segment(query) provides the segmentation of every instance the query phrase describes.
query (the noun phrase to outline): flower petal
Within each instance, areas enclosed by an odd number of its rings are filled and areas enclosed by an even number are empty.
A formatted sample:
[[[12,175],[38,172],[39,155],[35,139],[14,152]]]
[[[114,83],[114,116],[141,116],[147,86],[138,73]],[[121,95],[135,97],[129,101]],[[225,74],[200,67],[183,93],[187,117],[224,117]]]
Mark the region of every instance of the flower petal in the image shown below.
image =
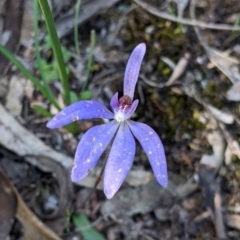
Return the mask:
[[[132,100],[133,98],[134,93],[135,89],[135,86],[138,79],[140,68],[144,55],[146,51],[146,45],[143,43],[141,43],[134,49],[128,61],[125,72],[124,79],[124,95],[128,95]]]
[[[118,190],[122,184],[128,173],[132,165],[134,159],[135,151],[136,146],[134,138],[127,124],[122,122],[118,131],[115,139],[112,146],[105,168],[103,184],[104,186],[104,193],[108,199],[112,198],[113,196]]]
[[[73,182],[78,181],[84,178],[89,172],[89,171],[93,169],[97,163],[97,162],[116,132],[119,125],[116,121],[112,120],[114,121],[109,122],[109,123],[93,127],[86,132],[81,139],[78,145],[75,155],[74,162],[74,166],[72,170],[72,174],[71,176]]]
[[[80,101],[72,104],[65,108],[57,114],[47,123],[47,127],[52,129],[61,127],[65,125],[69,124],[75,121],[84,119],[101,118],[112,119],[114,114],[110,111],[101,103],[100,102],[91,100],[92,101]]]
[[[118,92],[116,92],[113,96],[110,102],[110,106],[114,109],[113,110],[117,108],[119,103],[118,98]]]
[[[129,126],[134,135],[138,140],[143,148],[149,160],[156,178],[160,185],[164,187],[166,186],[168,181],[167,166],[165,154],[164,149],[162,143],[160,139],[154,130],[147,125],[142,123],[138,123],[133,121],[128,121]]]

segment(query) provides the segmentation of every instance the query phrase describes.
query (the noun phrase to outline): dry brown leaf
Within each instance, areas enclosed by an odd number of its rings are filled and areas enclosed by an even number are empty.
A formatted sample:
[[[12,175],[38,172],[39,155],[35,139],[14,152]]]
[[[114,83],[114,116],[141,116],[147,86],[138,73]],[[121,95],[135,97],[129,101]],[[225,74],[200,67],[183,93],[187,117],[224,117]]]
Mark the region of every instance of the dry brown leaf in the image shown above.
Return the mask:
[[[6,107],[14,116],[18,116],[21,114],[22,108],[22,99],[24,95],[25,79],[15,76],[13,76],[10,81],[9,88],[6,99]]]
[[[3,176],[2,173],[1,175],[2,171],[0,167],[0,180],[1,184],[0,189],[0,233],[0,239],[7,239],[7,235],[8,236],[13,224],[17,205],[17,200],[15,194],[9,186],[9,180],[5,177],[5,173]]]
[[[209,104],[206,105],[207,107],[214,116],[217,119],[222,122],[226,124],[232,124],[234,121],[234,116],[232,114],[224,112]]]
[[[34,213],[28,208],[15,188],[2,170],[0,167],[0,170],[1,193],[5,192],[9,198],[10,194],[12,198],[8,200],[12,200],[12,205],[9,201],[10,206],[8,207],[12,208],[12,210],[16,216],[23,226],[24,230],[24,239],[27,240],[62,240],[57,235],[42,222],[38,219]],[[16,201],[15,203],[13,202]],[[5,208],[6,204],[4,207]],[[0,238],[3,239],[5,238]]]
[[[166,84],[168,86],[174,83],[184,72],[186,68],[190,58],[190,53],[185,53],[184,57],[181,58],[178,62],[175,68],[174,69],[174,70]]]
[[[40,140],[32,133],[19,124],[12,115],[7,112],[4,107],[0,103],[0,136],[1,136],[0,140],[0,144],[4,146],[5,148],[14,152],[20,156],[25,156],[28,161],[32,164],[36,166],[40,169],[46,172],[50,172],[52,170],[48,168],[48,165],[44,165],[38,161],[40,157],[51,160],[56,161],[66,168],[71,169],[73,163],[71,158],[57,152],[53,150],[45,144]]]

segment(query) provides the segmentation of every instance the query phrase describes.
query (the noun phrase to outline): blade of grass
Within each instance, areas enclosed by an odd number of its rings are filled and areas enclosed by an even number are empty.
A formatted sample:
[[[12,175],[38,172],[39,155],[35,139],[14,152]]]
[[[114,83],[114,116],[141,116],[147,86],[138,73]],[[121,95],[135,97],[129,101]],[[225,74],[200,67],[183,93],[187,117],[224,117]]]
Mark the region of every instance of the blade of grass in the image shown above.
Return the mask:
[[[40,75],[44,83],[44,84],[46,88],[46,83],[44,77],[42,66],[40,59],[39,41],[38,38],[38,15],[39,13],[38,0],[34,0],[33,5],[33,22],[34,38],[34,42],[36,55],[37,65],[39,69]]]
[[[53,99],[54,97],[54,96],[47,82],[47,79],[45,78],[44,69],[43,71],[41,60],[39,46],[38,25],[38,21],[39,9],[38,0],[34,0],[33,9],[33,21],[34,37],[34,41],[36,56],[37,66],[38,66],[41,78],[45,87],[48,92],[48,94],[52,96]]]
[[[49,93],[45,87],[45,86],[41,84],[37,78],[35,78],[33,74],[27,69],[25,67],[14,55],[7,50],[4,46],[0,45],[0,53],[5,57],[14,65],[15,65],[22,74],[33,83],[36,88],[42,93],[44,97],[46,97],[49,101],[51,103],[59,110],[61,110],[60,106],[58,104],[55,99],[52,95],[49,95]]]
[[[106,240],[96,229],[91,226],[91,224],[87,218],[82,214],[74,214],[73,217],[73,222],[74,224],[80,232],[84,239],[85,240]]]
[[[91,30],[90,41],[90,50],[88,58],[87,67],[86,77],[82,87],[82,91],[85,91],[86,89],[87,84],[89,79],[90,74],[92,70],[92,66],[93,52],[96,42],[96,35],[95,30]]]
[[[80,56],[80,51],[78,41],[78,19],[79,13],[81,2],[81,0],[77,0],[77,2],[75,8],[74,24],[74,35],[75,49],[78,56]]]
[[[45,117],[49,117],[49,118],[53,117],[53,116],[49,111],[38,105],[33,105],[32,108],[33,109],[38,113]]]
[[[68,81],[67,76],[66,69],[65,65],[61,48],[60,40],[59,39],[56,30],[52,14],[47,0],[38,0],[40,6],[42,11],[50,38],[55,58],[57,63],[57,67],[61,82],[63,90],[63,97],[65,104],[69,105],[70,103],[70,90]]]

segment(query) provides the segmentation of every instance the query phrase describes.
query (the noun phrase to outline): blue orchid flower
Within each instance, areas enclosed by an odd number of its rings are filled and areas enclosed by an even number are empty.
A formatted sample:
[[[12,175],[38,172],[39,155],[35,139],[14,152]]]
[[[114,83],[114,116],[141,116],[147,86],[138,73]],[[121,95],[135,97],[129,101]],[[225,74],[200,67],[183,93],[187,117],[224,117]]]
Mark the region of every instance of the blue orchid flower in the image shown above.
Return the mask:
[[[124,77],[124,94],[119,100],[117,92],[112,98],[110,104],[114,112],[109,111],[104,105],[97,101],[80,101],[70,105],[61,111],[56,115],[47,123],[47,127],[51,129],[58,128],[78,120],[98,118],[109,119],[113,119],[105,124],[93,127],[86,132],[81,139],[77,147],[74,159],[74,164],[71,177],[72,181],[75,182],[80,180],[87,176],[89,172],[95,167],[102,154],[112,139],[114,139],[107,161],[105,168],[103,181],[104,193],[108,199],[112,198],[121,186],[129,171],[133,163],[136,147],[134,137],[139,141],[149,160],[158,183],[164,187],[166,186],[168,180],[166,159],[164,149],[161,141],[155,131],[146,124],[129,120],[136,109],[139,101],[133,99],[135,88],[139,73],[141,64],[146,51],[146,47],[144,43],[140,43],[133,51],[128,61]]]

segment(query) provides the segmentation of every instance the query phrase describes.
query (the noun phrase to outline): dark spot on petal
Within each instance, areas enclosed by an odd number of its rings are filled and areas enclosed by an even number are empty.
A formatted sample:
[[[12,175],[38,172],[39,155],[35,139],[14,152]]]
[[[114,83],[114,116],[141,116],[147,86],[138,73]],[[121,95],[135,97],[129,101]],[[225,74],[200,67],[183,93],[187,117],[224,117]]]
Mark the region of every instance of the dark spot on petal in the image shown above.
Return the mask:
[[[130,108],[132,104],[132,100],[131,99],[128,95],[126,95],[122,96],[119,100],[119,108],[125,110]]]

